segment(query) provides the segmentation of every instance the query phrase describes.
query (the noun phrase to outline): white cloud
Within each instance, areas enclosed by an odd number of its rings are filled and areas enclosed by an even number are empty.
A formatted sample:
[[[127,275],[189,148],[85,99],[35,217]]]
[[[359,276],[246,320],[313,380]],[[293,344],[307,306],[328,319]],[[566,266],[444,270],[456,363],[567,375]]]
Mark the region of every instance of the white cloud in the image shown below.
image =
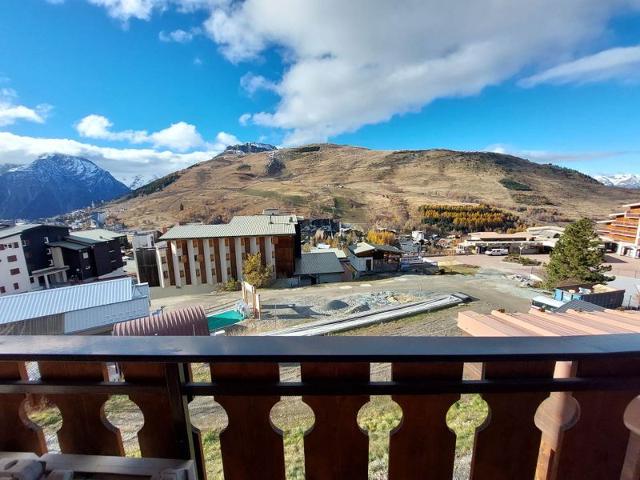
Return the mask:
[[[256,92],[260,90],[268,90],[277,91],[277,85],[274,83],[268,80],[263,76],[253,74],[251,71],[241,77],[240,82],[241,87],[251,96]]]
[[[0,88],[0,126],[6,126],[11,125],[18,121],[28,121],[36,123],[44,123],[44,122],[52,107],[47,104],[40,104],[33,108],[22,105],[16,103],[18,97],[16,91],[10,88]]]
[[[240,125],[244,126],[248,125],[248,124],[251,119],[252,115],[248,113],[245,113],[241,115],[238,120],[240,124]]]
[[[208,145],[194,125],[182,121],[175,123],[160,131],[150,133],[146,130],[134,130],[112,131],[113,124],[106,116],[91,114],[80,120],[75,127],[81,137],[114,141],[124,141],[136,144],[148,143],[157,148],[168,148],[182,152],[205,147]]]
[[[202,137],[197,131],[196,126],[183,122],[179,122],[173,124],[167,128],[151,134],[149,138],[155,147],[166,147],[182,151],[186,151],[195,148],[200,148],[204,146],[205,142]]]
[[[264,81],[274,85],[281,99],[274,111],[253,113],[251,120],[258,125],[283,129],[287,132],[285,143],[295,144],[326,140],[331,136],[355,130],[364,125],[387,121],[395,115],[418,110],[437,98],[474,95],[488,86],[498,84],[515,75],[525,67],[563,61],[604,32],[611,17],[636,2],[632,0],[564,0],[533,0],[526,2],[507,0],[480,0],[464,3],[433,0],[416,0],[404,2],[387,2],[324,0],[296,1],[247,0],[216,7],[205,24],[205,29],[231,62],[254,60],[267,48],[275,47],[288,65],[282,78]],[[257,84],[248,82],[249,90]]]
[[[640,73],[640,45],[631,47],[625,47],[613,48],[561,64],[522,80],[519,84],[525,87],[531,87],[543,83],[565,84],[570,83],[585,83],[615,79],[626,81],[637,80]]]
[[[194,37],[198,36],[202,33],[201,29],[197,27],[194,27],[188,30],[179,29],[169,32],[160,31],[159,35],[159,39],[164,42],[188,43],[192,41]]]
[[[511,155],[523,158],[539,163],[552,163],[554,164],[572,162],[580,162],[592,160],[598,160],[615,159],[631,155],[639,155],[640,151],[636,150],[586,151],[556,151],[542,150],[520,149],[502,144],[494,144],[486,147],[484,151]]]
[[[123,22],[126,22],[132,18],[143,20],[149,20],[154,9],[162,9],[166,7],[166,0],[88,0],[91,4],[105,8],[110,16]]]
[[[125,180],[140,175],[148,179],[157,176],[161,176],[186,167],[190,165],[210,159],[230,144],[238,143],[238,139],[232,135],[224,132],[219,132],[213,144],[206,144],[202,150],[186,153],[179,153],[169,150],[157,150],[149,148],[115,148],[99,146],[70,139],[58,138],[46,138],[22,136],[7,132],[0,132],[0,163],[17,163],[24,164],[32,161],[40,155],[54,152],[85,157],[90,159],[109,171],[117,178]]]

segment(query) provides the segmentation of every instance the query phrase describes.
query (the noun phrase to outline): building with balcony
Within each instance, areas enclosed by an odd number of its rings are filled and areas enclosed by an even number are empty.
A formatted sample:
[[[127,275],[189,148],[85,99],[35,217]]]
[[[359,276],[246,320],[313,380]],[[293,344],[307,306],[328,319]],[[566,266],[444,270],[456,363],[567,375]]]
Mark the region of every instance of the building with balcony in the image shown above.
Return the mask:
[[[159,283],[161,287],[197,285],[214,285],[227,282],[232,279],[241,280],[244,261],[247,254],[260,253],[264,265],[270,266],[273,270],[275,278],[290,278],[294,276],[296,260],[301,257],[300,230],[296,215],[256,215],[252,216],[234,216],[228,224],[206,225],[200,224],[175,226],[161,236],[156,246]]]
[[[640,258],[640,203],[630,203],[623,206],[623,210],[617,213],[610,214],[608,220],[598,222],[599,226],[599,233],[602,239],[611,249],[620,255],[635,258]]]

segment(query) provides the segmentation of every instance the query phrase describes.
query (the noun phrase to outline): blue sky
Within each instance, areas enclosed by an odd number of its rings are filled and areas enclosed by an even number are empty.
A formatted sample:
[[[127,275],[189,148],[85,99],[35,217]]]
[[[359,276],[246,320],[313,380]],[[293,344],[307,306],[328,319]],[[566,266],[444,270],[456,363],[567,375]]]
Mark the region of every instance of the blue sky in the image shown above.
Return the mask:
[[[87,156],[126,181],[139,174],[148,179],[208,158],[235,141],[263,141],[283,146],[326,141],[383,149],[443,148],[508,152],[538,161],[557,163],[591,173],[640,173],[640,1],[624,0],[534,0],[527,2],[477,0],[450,5],[433,0],[403,2],[310,0],[20,0],[0,1],[0,163],[26,163],[47,150]]]

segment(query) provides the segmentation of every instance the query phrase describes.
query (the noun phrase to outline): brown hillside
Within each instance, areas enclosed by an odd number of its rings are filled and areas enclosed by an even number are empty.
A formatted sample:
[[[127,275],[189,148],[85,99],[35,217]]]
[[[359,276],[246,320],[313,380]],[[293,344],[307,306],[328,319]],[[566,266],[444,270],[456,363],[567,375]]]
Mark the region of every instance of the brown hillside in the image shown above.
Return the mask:
[[[582,216],[599,219],[618,209],[620,204],[638,199],[640,192],[605,186],[579,172],[549,165],[542,165],[509,155],[479,152],[461,152],[444,150],[402,151],[378,151],[355,147],[326,144],[244,155],[236,154],[222,154],[211,160],[178,172],[179,178],[160,191],[110,204],[109,212],[130,227],[168,226],[177,222],[226,220],[236,214],[253,214],[272,207],[294,210],[303,215],[339,217],[348,222],[363,223],[380,222],[400,227],[416,222],[418,206],[430,203],[452,204],[470,202],[481,202],[511,210],[531,223],[568,221]]]

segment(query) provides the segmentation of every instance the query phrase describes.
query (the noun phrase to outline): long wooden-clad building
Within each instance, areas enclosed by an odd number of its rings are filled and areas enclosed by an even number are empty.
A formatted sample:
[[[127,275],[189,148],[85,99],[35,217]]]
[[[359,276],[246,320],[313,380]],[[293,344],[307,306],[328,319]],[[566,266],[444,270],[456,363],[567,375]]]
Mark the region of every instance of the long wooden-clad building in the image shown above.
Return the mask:
[[[274,274],[278,279],[292,277],[295,271],[295,260],[301,256],[300,230],[296,215],[256,215],[254,216],[235,216],[228,224],[208,225],[197,224],[175,226],[160,238],[161,242],[156,244],[160,282],[161,287],[226,283],[230,279],[241,280],[244,260],[248,254],[260,253],[264,265],[272,267]]]
[[[605,241],[614,245],[617,254],[636,258],[640,258],[640,202],[623,205],[623,211],[609,215],[610,219],[599,222],[600,226],[599,233]]]

